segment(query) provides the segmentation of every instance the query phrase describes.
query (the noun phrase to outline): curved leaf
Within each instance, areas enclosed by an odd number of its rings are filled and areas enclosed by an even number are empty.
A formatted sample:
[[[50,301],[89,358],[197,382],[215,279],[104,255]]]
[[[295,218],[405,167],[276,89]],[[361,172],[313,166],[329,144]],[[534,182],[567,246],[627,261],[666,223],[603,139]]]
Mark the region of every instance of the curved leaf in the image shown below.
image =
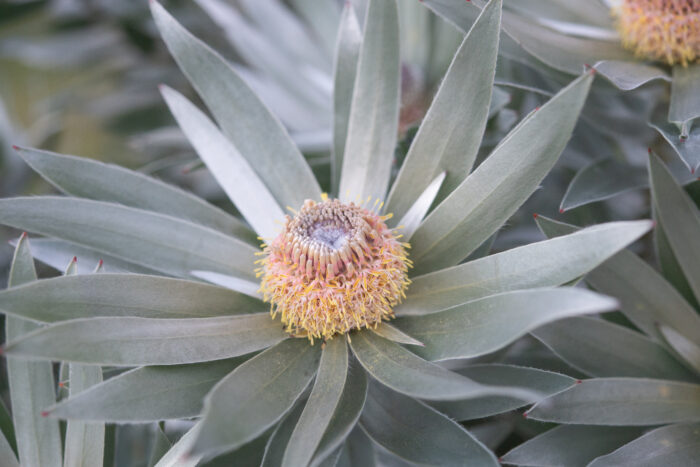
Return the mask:
[[[88,423],[76,420],[70,420],[67,424],[65,438],[64,467],[82,467],[88,465],[101,465],[103,461],[105,444],[105,423]],[[79,394],[102,381],[102,370],[99,366],[75,364],[70,364],[70,377],[69,395],[74,396]]]
[[[401,344],[414,345],[423,346],[423,344],[417,340],[399,330],[395,327],[385,322],[383,322],[378,325],[376,329],[371,329],[371,331],[380,336],[388,340]]]
[[[401,234],[405,237],[406,241],[410,240],[413,234],[427,214],[430,208],[433,204],[438,194],[445,179],[447,172],[443,171],[442,173],[438,174],[435,178],[418,197],[414,203],[408,209],[396,225],[401,229]]]
[[[671,82],[671,92],[668,119],[671,122],[682,124],[700,116],[700,66],[694,63],[689,66],[683,66],[677,65],[673,67],[673,78]]]

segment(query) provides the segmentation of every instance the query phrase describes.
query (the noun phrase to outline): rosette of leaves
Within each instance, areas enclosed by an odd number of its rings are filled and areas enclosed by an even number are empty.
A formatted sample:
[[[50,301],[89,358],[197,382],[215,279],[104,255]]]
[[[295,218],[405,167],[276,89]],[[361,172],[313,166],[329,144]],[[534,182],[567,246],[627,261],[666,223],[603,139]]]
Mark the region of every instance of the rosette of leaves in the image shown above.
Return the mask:
[[[50,407],[25,388],[44,388],[53,381],[36,382],[32,373],[11,394],[15,419],[55,426],[57,419],[103,424],[195,419],[196,423],[156,465],[337,465],[372,465],[376,452],[397,462],[449,465],[497,465],[496,456],[463,427],[442,413],[467,406],[485,416],[512,410],[573,384],[573,379],[525,368],[489,364],[455,373],[434,362],[491,355],[533,329],[562,318],[613,310],[617,301],[581,288],[564,287],[650,230],[650,221],[605,223],[565,236],[488,256],[488,239],[539,186],[567,143],[594,76],[586,72],[521,121],[478,167],[472,168],[489,112],[500,30],[501,1],[494,0],[486,6],[458,50],[393,184],[390,179],[398,127],[400,66],[397,2],[370,0],[361,37],[350,5],[343,10],[335,61],[340,81],[334,92],[344,96],[334,110],[340,151],[334,151],[332,168],[338,175],[330,195],[349,210],[362,210],[408,246],[413,267],[405,298],[398,291],[389,299],[403,302],[387,313],[397,320],[357,325],[320,343],[287,333],[261,300],[255,273],[256,258],[270,251],[257,248],[256,234],[274,245],[284,221],[283,207],[301,208],[326,202],[313,173],[283,127],[223,58],[184,29],[157,3],[150,4],[159,29],[176,61],[206,104],[216,123],[178,92],[164,86],[161,91],[178,124],[245,220],[238,218],[172,186],[122,168],[70,156],[17,148],[24,161],[69,196],[0,199],[0,220],[7,225],[50,237],[19,241],[17,259],[32,255],[51,264],[65,264],[65,254],[77,255],[86,265],[103,258],[103,272],[48,279],[12,287],[0,294],[0,311],[37,329],[11,332],[3,352],[19,369],[53,360],[91,368],[118,367],[130,370],[103,381],[67,381],[82,390]],[[99,465],[100,438],[80,445],[82,465]],[[21,463],[23,446],[37,446],[35,432],[23,429],[15,433]],[[312,272],[319,262],[299,260],[295,251],[294,261]],[[345,258],[345,272],[366,268]],[[37,455],[57,456],[56,449],[48,446]],[[376,266],[392,269],[396,259]],[[364,308],[349,310],[353,316],[366,313]],[[365,206],[365,199],[387,199]],[[306,288],[297,297],[304,303]]]
[[[660,266],[660,272],[629,251],[620,252],[587,275],[586,280],[594,289],[617,298],[620,304],[621,319],[610,320],[582,317],[562,320],[534,331],[533,335],[571,366],[589,377],[564,391],[541,401],[526,413],[527,418],[561,424],[517,447],[503,457],[503,463],[534,466],[573,465],[608,466],[631,465],[690,465],[700,456],[700,318],[698,314],[700,294],[697,266],[700,252],[700,199],[697,182],[683,189],[658,157],[650,153],[649,170],[653,204],[657,220],[654,238]],[[548,237],[569,234],[577,230],[574,226],[539,217],[537,222]]]

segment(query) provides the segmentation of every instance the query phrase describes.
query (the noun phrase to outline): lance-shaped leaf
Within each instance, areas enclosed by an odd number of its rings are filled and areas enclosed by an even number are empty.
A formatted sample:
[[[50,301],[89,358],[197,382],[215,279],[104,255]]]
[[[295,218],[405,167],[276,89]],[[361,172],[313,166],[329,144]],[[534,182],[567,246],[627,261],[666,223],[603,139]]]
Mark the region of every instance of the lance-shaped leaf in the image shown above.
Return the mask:
[[[347,343],[340,336],[328,342],[323,350],[315,383],[299,420],[294,429],[284,454],[282,465],[286,465],[291,467],[309,464],[340,401],[346,382],[348,367],[348,354]]]
[[[689,130],[687,135],[682,135],[677,126],[665,121],[660,120],[649,123],[649,126],[657,131],[669,144],[692,173],[700,167],[700,126],[696,125]]]
[[[642,433],[642,429],[635,427],[618,427],[571,425],[562,425],[547,431],[529,440],[513,449],[502,457],[502,462],[508,464],[549,467],[550,466],[563,466],[586,465],[597,457],[609,453],[624,444],[636,438]]]
[[[673,78],[671,82],[671,98],[669,108],[668,120],[677,123],[682,124],[700,116],[700,67],[695,65],[687,66],[680,66],[678,65],[673,67]]]
[[[282,417],[298,398],[316,372],[320,355],[320,346],[311,346],[306,339],[287,339],[246,362],[217,384],[205,400],[205,408],[201,424],[201,430],[192,449],[192,454],[206,453],[211,454],[232,450],[255,438]]]
[[[488,118],[499,44],[501,13],[501,0],[492,0],[484,9],[465,37],[451,64],[413,141],[387,202],[387,210],[402,218],[421,194],[441,172],[446,172],[447,176],[438,196],[439,203],[466,178],[474,164]]]
[[[444,181],[447,172],[445,171],[436,176],[434,180],[429,184],[403,216],[397,223],[401,230],[401,233],[408,242],[424,218],[433,204]]]
[[[3,433],[0,433],[0,455],[6,464],[4,465],[7,467],[20,467],[16,456],[10,443],[7,439]]]
[[[671,81],[670,77],[663,68],[638,62],[628,61],[604,60],[594,64],[595,70],[603,76],[608,79],[618,88],[622,90],[630,90],[635,89],[651,81],[661,79],[667,81]]]
[[[581,289],[567,288],[549,289],[545,288],[502,293],[477,300],[440,312],[422,316],[410,316],[399,318],[395,321],[395,325],[405,332],[423,342],[425,346],[411,349],[417,354],[431,361],[455,358],[471,358],[498,350],[528,332],[544,324],[560,319],[580,315],[614,310],[617,306],[616,300]]]
[[[81,467],[87,465],[99,465],[103,462],[105,442],[105,427],[104,423],[87,422],[75,420],[71,420],[67,424],[65,440],[64,467]],[[69,395],[74,396],[79,394],[102,381],[102,370],[99,366],[76,364],[71,364],[69,373],[70,377]]]
[[[405,315],[424,314],[449,308],[473,300],[498,293],[527,288],[557,286],[570,282],[583,275],[626,246],[636,240],[649,230],[653,224],[649,221],[605,223],[587,228],[573,234],[545,241],[530,244],[439,271],[415,277],[408,291],[406,301],[394,309],[399,316]]]
[[[261,237],[274,237],[279,230],[284,214],[278,203],[250,165],[233,144],[225,137],[208,117],[181,94],[166,86],[161,86],[161,92],[170,110],[190,142],[221,187],[255,231]]]
[[[44,467],[57,466],[62,464],[61,447],[61,440],[58,421],[41,417],[41,412],[48,406],[55,403],[54,380],[52,368],[50,362],[35,362],[9,357],[7,361],[9,388],[19,461],[21,465]],[[36,274],[27,237],[23,235],[16,248],[8,279],[9,286],[16,286],[36,280]],[[37,329],[39,325],[20,318],[8,316],[6,323],[6,341],[20,338]]]
[[[388,340],[401,344],[424,346],[421,342],[404,333],[397,328],[385,322],[383,322],[378,325],[376,329],[371,329],[371,331],[380,336]]]
[[[668,326],[660,325],[660,331],[671,348],[692,368],[697,372],[700,373],[700,346],[696,343],[691,341],[681,334]]]
[[[259,467],[277,467],[282,465],[285,452],[289,444],[290,439],[303,410],[305,401],[297,401],[294,407],[287,413],[282,421],[276,427],[267,441],[265,446],[263,458]]]
[[[360,421],[362,427],[372,440],[398,457],[410,462],[434,465],[462,465],[499,466],[495,456],[461,426],[428,406],[407,396],[400,395],[378,385],[372,385],[368,395],[366,406]]]
[[[672,357],[662,346],[645,336],[622,326],[600,319],[584,317],[577,317],[555,322],[535,330],[531,333],[545,344],[570,365],[593,377],[611,377],[615,376],[642,377],[691,381],[695,380],[695,376]]]
[[[275,344],[287,337],[277,322],[273,321],[267,313],[208,318],[176,319],[158,319],[127,317],[78,319],[62,322],[34,332],[20,339],[9,342],[5,348],[5,353],[43,359],[118,366],[157,365],[173,365],[216,360],[247,354]]]
[[[0,292],[0,311],[37,321],[52,322],[81,318],[117,316],[130,316],[146,318],[195,318],[247,314],[267,311],[268,307],[260,301],[223,288],[186,280],[134,274],[114,274],[103,273],[95,275],[67,276],[42,280]]]
[[[411,238],[412,258],[416,264],[415,273],[420,274],[456,264],[465,258],[498,229],[535,190],[554,164],[568,141],[593,79],[591,74],[587,73],[571,83],[541,108],[530,115],[511,131],[484,162],[459,185],[423,222]]]
[[[92,248],[134,263],[169,274],[187,276],[191,270],[209,270],[254,280],[255,247],[215,230],[165,215],[106,202],[60,197],[24,197],[0,200],[0,222],[13,227],[56,237]]]
[[[351,104],[356,77],[357,67],[362,40],[362,33],[352,3],[346,2],[341,18],[337,36],[334,69],[333,124],[333,143],[331,159],[331,180],[332,192],[337,195],[339,186],[349,121]]]
[[[368,197],[382,199],[386,195],[397,137],[400,93],[400,65],[398,16],[396,0],[369,0],[363,38],[357,66],[357,73],[353,91],[339,190],[340,198],[347,201],[357,199],[364,200]]]
[[[587,275],[586,280],[599,291],[615,297],[620,301],[620,309],[633,323],[648,335],[654,337],[661,343],[664,339],[658,329],[657,323],[665,323],[687,336],[690,340],[700,341],[700,317],[696,312],[670,284],[649,265],[630,251],[621,251]],[[574,226],[558,222],[539,216],[536,221],[547,237],[554,237],[575,232],[578,228]]]
[[[201,413],[203,399],[212,387],[245,360],[245,356],[237,358],[197,364],[164,366],[153,366],[138,368],[109,379],[48,409],[50,416],[68,419],[95,420],[118,423],[127,423],[145,422],[194,417]]]
[[[270,112],[224,58],[188,32],[154,0],[150,5],[157,26],[167,46],[180,67],[204,101],[223,131],[264,182],[280,206],[300,207],[306,199],[319,199],[321,192],[311,170],[282,125]]]
[[[537,420],[571,424],[606,425],[635,425],[639,426],[694,421],[700,417],[700,385],[666,380],[634,378],[602,378],[586,380],[563,392],[543,400],[533,407],[527,414],[528,418]]]
[[[202,456],[188,454],[197,435],[198,435],[201,426],[200,422],[188,430],[157,463],[154,467],[195,467],[200,461]]]
[[[350,366],[341,398],[315,453],[310,466],[318,467],[338,449],[348,436],[355,426],[365,405],[368,383],[368,379],[363,369],[356,364]]]
[[[497,364],[481,364],[454,371],[481,384],[494,386],[517,387],[530,390],[539,397],[526,400],[504,396],[489,396],[477,398],[472,400],[430,402],[431,406],[454,419],[461,421],[482,418],[516,409],[529,403],[533,403],[542,398],[559,392],[573,385],[576,380],[562,374],[531,368]]]
[[[449,400],[466,399],[489,395],[508,394],[529,401],[534,394],[512,388],[486,386],[420,358],[397,344],[372,333],[360,332],[352,335],[351,346],[355,355],[366,370],[381,383],[398,392],[419,398],[433,400]]]
[[[596,459],[588,465],[592,467],[643,467],[692,465],[697,460],[700,447],[700,423],[681,424],[657,428],[630,442],[611,453]]]
[[[27,148],[19,148],[18,152],[25,162],[47,180],[68,195],[102,201],[113,202],[185,219],[249,241],[255,241],[255,234],[242,222],[224,211],[177,187],[148,176],[118,166],[80,157],[59,154],[47,151]]]
[[[671,248],[696,298],[700,301],[700,213],[694,202],[676,181],[663,163],[655,156],[650,153],[649,160],[650,177],[653,197],[657,209],[656,214],[663,226]]]

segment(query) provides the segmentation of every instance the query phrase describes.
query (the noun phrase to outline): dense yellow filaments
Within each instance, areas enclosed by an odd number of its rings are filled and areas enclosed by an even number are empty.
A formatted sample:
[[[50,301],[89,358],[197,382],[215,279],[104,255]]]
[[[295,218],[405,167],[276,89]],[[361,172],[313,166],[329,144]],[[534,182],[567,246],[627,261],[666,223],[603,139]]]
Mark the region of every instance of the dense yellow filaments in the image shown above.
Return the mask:
[[[634,51],[636,55],[648,59],[661,61],[671,65],[678,64],[685,66],[696,61],[700,56],[700,0],[623,0],[620,6],[614,10],[618,27],[624,47]]]
[[[407,271],[411,264],[406,252],[409,244],[398,241],[400,237],[383,222],[390,216],[381,216],[370,210],[352,203],[343,203],[338,200],[324,200],[320,204],[308,199],[294,217],[287,216],[283,231],[264,250],[265,257],[258,262],[262,265],[257,274],[262,277],[261,288],[265,300],[271,303],[273,319],[278,312],[286,330],[294,335],[305,334],[312,340],[316,338],[327,339],[337,334],[364,327],[375,326],[385,319],[392,317],[392,308],[405,297],[405,290],[409,283]]]

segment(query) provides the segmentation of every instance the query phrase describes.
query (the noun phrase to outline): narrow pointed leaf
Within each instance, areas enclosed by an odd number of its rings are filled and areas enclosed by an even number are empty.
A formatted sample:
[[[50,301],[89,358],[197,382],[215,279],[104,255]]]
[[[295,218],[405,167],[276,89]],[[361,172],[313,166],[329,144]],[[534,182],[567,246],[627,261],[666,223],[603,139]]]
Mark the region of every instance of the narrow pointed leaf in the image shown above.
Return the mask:
[[[17,458],[9,442],[6,438],[3,433],[0,433],[0,457],[5,461],[4,467],[21,467],[17,460]]]
[[[158,462],[154,467],[194,467],[199,464],[202,456],[196,455],[190,455],[189,452],[195,439],[198,434],[202,423],[198,423],[183,435],[172,447]]]
[[[605,60],[594,64],[596,71],[611,81],[617,87],[622,90],[630,90],[635,89],[651,81],[661,79],[667,81],[671,80],[669,75],[662,68],[644,63],[629,61]]]
[[[431,361],[455,358],[471,358],[498,350],[531,330],[555,320],[579,315],[604,312],[614,310],[618,303],[613,299],[581,289],[567,288],[549,289],[545,288],[502,293],[477,300],[444,311],[423,316],[410,316],[399,318],[395,321],[396,326],[424,343],[426,347],[417,347],[412,350],[417,354]]]
[[[198,364],[163,366],[151,366],[134,369],[103,382],[48,409],[51,416],[59,418],[89,420],[101,420],[114,423],[138,423],[183,418],[195,417],[201,413],[203,399],[212,387],[245,360],[245,356],[238,358]]]
[[[279,230],[284,214],[278,203],[250,165],[233,144],[225,137],[208,117],[181,94],[166,86],[161,86],[161,93],[182,130],[200,157],[224,191],[260,237],[274,237]]]
[[[700,450],[700,423],[692,423],[667,426],[655,429],[632,441],[609,454],[598,458],[589,464],[590,467],[654,467],[658,466],[679,467],[691,465],[697,461]]]
[[[461,421],[482,418],[510,411],[566,389],[576,383],[574,379],[561,374],[532,368],[498,364],[481,364],[454,371],[481,384],[494,386],[511,387],[518,387],[530,390],[539,397],[526,400],[511,397],[495,395],[460,401],[445,401],[431,402],[430,405],[455,420]]]
[[[501,0],[492,0],[485,7],[466,35],[450,66],[414,139],[402,168],[392,189],[387,205],[387,210],[402,218],[421,194],[441,172],[446,172],[447,176],[438,196],[438,202],[442,201],[466,178],[474,164],[488,118],[499,44],[501,13]]]
[[[223,132],[246,159],[266,185],[280,206],[291,206],[295,208],[302,205],[305,199],[320,199],[320,189],[309,167],[283,127],[223,57],[188,32],[154,0],[150,5],[157,26],[174,58],[213,114]]]
[[[692,368],[698,373],[700,373],[700,346],[696,343],[691,341],[681,334],[668,326],[660,325],[660,331],[672,349]]]
[[[67,423],[65,442],[64,467],[80,467],[88,465],[101,465],[103,461],[105,440],[105,423],[88,422],[72,420]],[[102,369],[98,366],[75,364],[70,364],[70,382],[69,391],[71,396],[77,395],[102,381]]]
[[[245,224],[224,211],[177,187],[139,173],[115,165],[103,163],[95,160],[28,148],[20,148],[18,152],[25,162],[52,184],[68,195],[102,201],[113,202],[185,219],[249,241],[255,241],[255,235]]]
[[[281,465],[293,467],[298,466],[305,466],[309,464],[340,401],[346,382],[348,367],[348,354],[347,343],[341,336],[327,342],[323,350],[315,383],[299,420],[295,427],[285,451]]]
[[[665,139],[691,172],[700,169],[700,126],[696,125],[690,128],[687,135],[681,135],[681,132],[677,126],[662,120],[650,122],[649,126],[654,129]]]
[[[337,195],[339,186],[347,136],[350,112],[360,50],[362,42],[362,33],[354,9],[351,2],[347,2],[344,7],[340,22],[336,44],[334,71],[333,142],[331,164],[331,184],[333,193]]]
[[[259,282],[254,281],[209,271],[198,271],[197,270],[189,272],[193,276],[211,283],[257,299],[262,299],[262,294],[258,291],[260,287]]]
[[[556,286],[571,282],[597,266],[617,252],[640,237],[650,229],[653,224],[649,221],[607,223],[589,227],[573,234],[530,244],[442,270],[413,278],[404,303],[395,308],[398,316],[406,315],[425,314],[449,308],[473,300],[498,293],[527,288]]]
[[[271,319],[267,312],[258,314],[208,318],[176,319],[157,319],[128,317],[80,319],[62,322],[35,332],[23,338],[9,342],[5,348],[6,353],[42,359],[117,366],[158,365],[172,365],[217,360],[247,354],[275,344],[287,337],[278,322]]]
[[[7,365],[9,388],[19,461],[21,465],[44,467],[52,467],[62,464],[61,442],[58,422],[41,416],[42,410],[55,402],[54,381],[53,371],[50,362],[36,362],[8,357]],[[28,240],[24,235],[17,244],[7,283],[12,287],[36,280],[36,274]],[[20,338],[37,329],[39,325],[20,318],[8,316],[6,322],[6,342]],[[39,438],[42,442],[38,443]]]
[[[668,120],[672,122],[684,123],[700,116],[700,67],[695,64],[690,66],[683,66],[677,65],[673,67],[673,78],[671,82],[671,96],[669,110]]]
[[[304,408],[305,401],[298,401],[292,409],[285,415],[283,419],[276,427],[267,441],[260,467],[277,467],[282,465],[284,455],[290,441],[292,434]]]
[[[400,66],[398,16],[396,0],[370,0],[363,30],[364,34],[357,66],[357,73],[352,98],[339,190],[339,197],[345,201],[368,198],[383,199],[387,191],[397,138],[400,90]]]
[[[372,329],[372,332],[388,340],[401,344],[424,346],[421,342],[404,333],[395,327],[387,323],[383,322],[376,329]]]
[[[584,466],[597,457],[605,454],[638,437],[643,431],[638,427],[616,427],[573,425],[562,425],[554,428],[529,440],[513,449],[502,457],[502,462],[506,464],[524,465],[541,467],[568,466]]]
[[[434,180],[429,184],[412,205],[411,205],[397,224],[401,229],[401,233],[408,242],[424,218],[433,204],[444,181],[447,172],[445,171],[436,176]]]
[[[246,362],[217,384],[206,398],[201,430],[192,449],[192,454],[225,452],[232,450],[253,439],[279,420],[298,398],[316,372],[320,355],[320,346],[311,346],[306,339],[287,339]]]
[[[673,358],[663,347],[644,335],[619,325],[600,319],[585,317],[576,317],[552,323],[533,331],[532,334],[545,344],[570,365],[593,377],[643,377],[691,381],[695,380],[695,376]]]
[[[592,81],[592,75],[587,73],[562,90],[541,108],[530,115],[511,131],[484,162],[457,187],[423,222],[412,237],[412,257],[416,265],[414,273],[418,274],[457,264],[471,253],[500,227],[535,190],[554,164],[568,142]]]
[[[154,438],[153,445],[150,452],[148,467],[154,467],[159,460],[172,448],[172,444],[161,427],[161,424],[154,424]]]
[[[694,296],[691,288],[673,252],[663,226],[657,219],[653,237],[655,253],[658,259],[660,270],[663,276],[683,297],[689,303],[699,309],[700,306]]]
[[[137,264],[169,274],[187,276],[191,270],[209,270],[254,280],[255,247],[214,230],[182,220],[156,213],[105,202],[59,197],[40,197],[24,198],[0,199],[0,220],[6,225],[59,238],[89,247]]]
[[[673,381],[636,378],[602,378],[586,380],[563,392],[543,400],[536,405],[527,414],[528,418],[537,420],[571,424],[610,425],[635,425],[639,426],[694,421],[700,417],[700,385]]]
[[[258,300],[223,288],[185,280],[134,274],[114,274],[103,273],[95,275],[68,276],[41,280],[0,292],[0,310],[9,314],[37,321],[54,322],[78,318],[130,316],[146,318],[196,318],[248,314],[267,311],[269,307]]]
[[[466,466],[470,465],[495,466],[499,465],[494,455],[461,426],[428,406],[409,397],[398,394],[374,384],[368,394],[367,405],[360,422],[363,429],[373,441],[400,458],[410,462],[434,465]]]
[[[630,251],[621,251],[585,276],[587,281],[599,291],[617,298],[620,302],[620,309],[633,323],[648,335],[661,342],[665,341],[658,329],[657,323],[665,323],[682,333],[691,340],[700,341],[700,317],[697,313],[670,284],[649,265]],[[547,237],[555,237],[575,232],[578,228],[574,226],[557,222],[539,215],[537,223]]]
[[[676,181],[662,162],[654,155],[650,153],[649,166],[653,198],[657,208],[656,214],[663,225],[671,248],[692,289],[696,299],[700,300],[700,213],[694,202]]]

